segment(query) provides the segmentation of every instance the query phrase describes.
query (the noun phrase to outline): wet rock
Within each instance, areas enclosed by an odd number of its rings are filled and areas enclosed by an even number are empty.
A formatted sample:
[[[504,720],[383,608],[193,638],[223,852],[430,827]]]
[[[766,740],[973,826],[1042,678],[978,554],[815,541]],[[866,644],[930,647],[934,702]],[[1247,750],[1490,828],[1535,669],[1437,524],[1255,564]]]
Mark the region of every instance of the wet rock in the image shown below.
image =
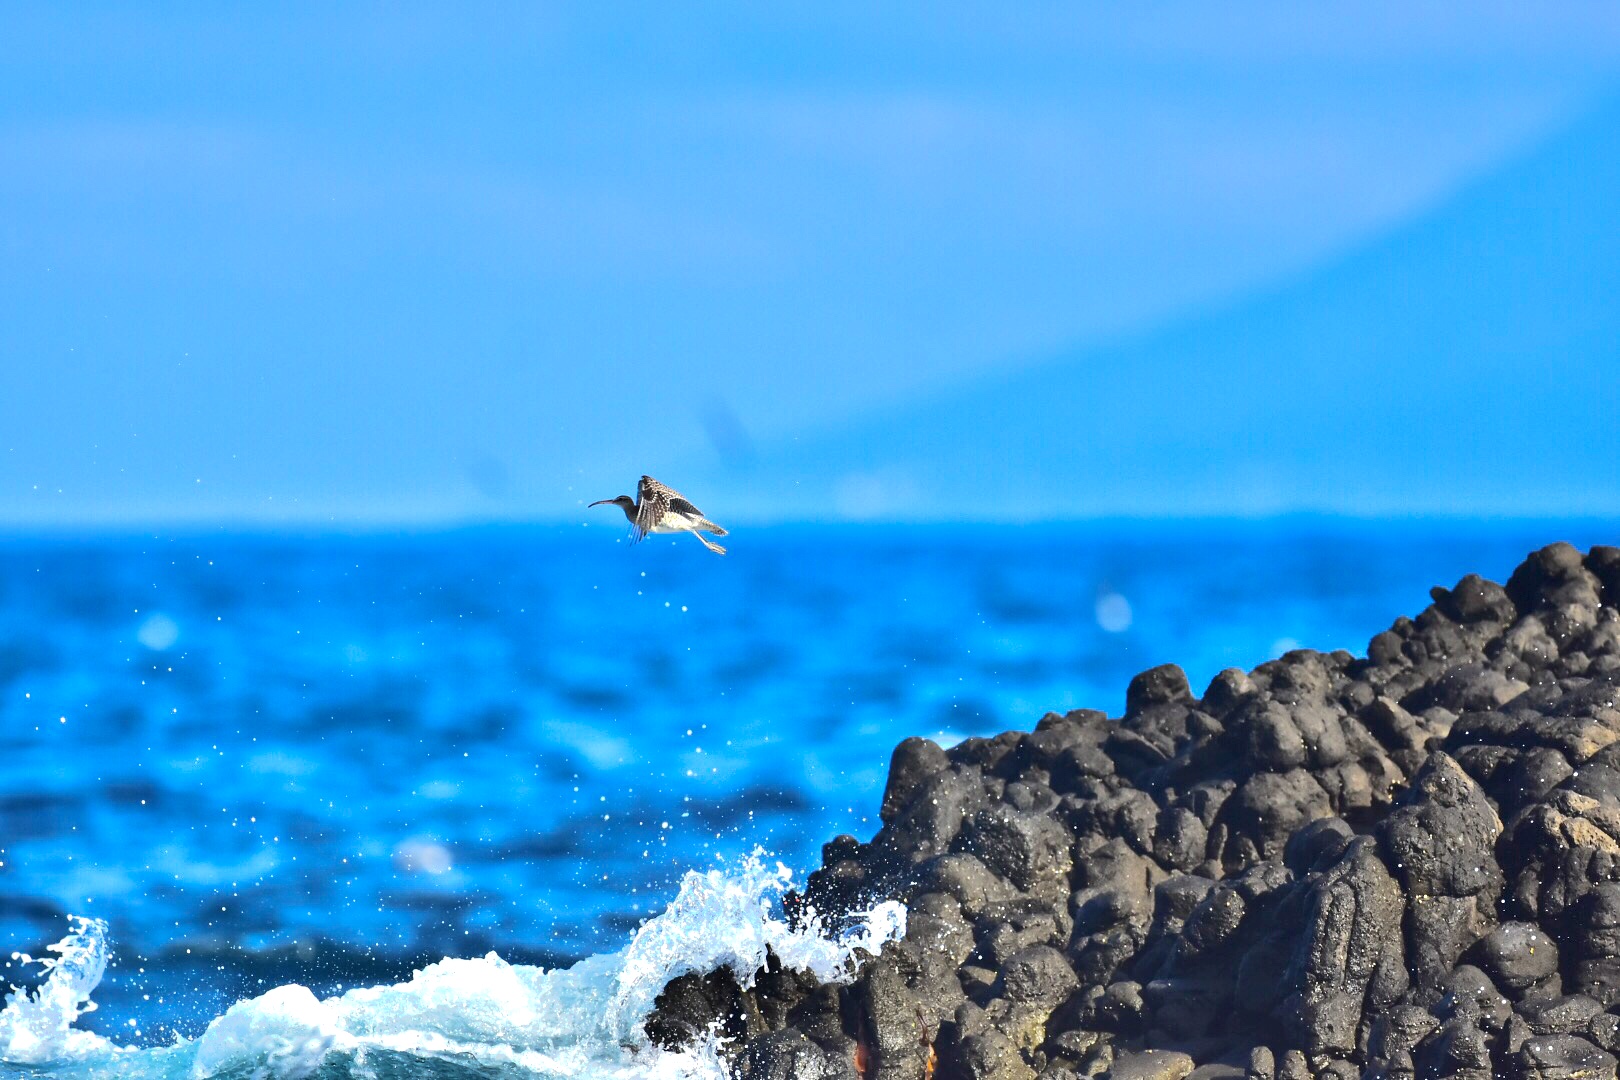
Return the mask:
[[[1611,1053],[1620,1050],[1620,1017],[1610,1013],[1601,1013],[1588,1022],[1584,1032],[1585,1036],[1602,1049]]]
[[[1561,752],[1545,747],[1521,750],[1491,745],[1466,745],[1456,749],[1456,759],[1496,803],[1503,818],[1510,819],[1526,805],[1544,800],[1551,791],[1573,775],[1575,771]]]
[[[936,744],[924,738],[913,737],[904,740],[897,746],[892,756],[888,778],[880,809],[880,817],[886,823],[893,821],[913,800],[918,790],[926,779],[945,770],[948,760],[943,750]]]
[[[1190,871],[1200,865],[1207,857],[1208,831],[1201,819],[1187,808],[1178,806],[1165,809],[1159,813],[1153,836],[1152,855],[1161,865],[1171,869]]]
[[[1217,1034],[1220,1027],[1232,1012],[1234,995],[1230,981],[1206,974],[1153,979],[1142,987],[1142,994],[1149,1041],[1156,1044],[1182,1044],[1189,1040]]]
[[[935,952],[955,966],[963,962],[972,951],[974,940],[972,928],[964,917],[959,902],[944,893],[925,893],[913,900],[909,906],[905,939],[926,952]]]
[[[1442,996],[1434,1010],[1436,1016],[1446,1019],[1459,1018],[1478,1024],[1491,1032],[1500,1031],[1511,1015],[1511,1006],[1484,971],[1470,964],[1459,964],[1441,978],[1437,988]]]
[[[1081,848],[1078,874],[1080,886],[1070,897],[1069,904],[1078,932],[1093,932],[1126,924],[1145,931],[1153,913],[1153,886],[1162,875],[1151,859],[1139,854],[1122,840],[1113,839],[1102,843],[1093,843]]]
[[[1017,893],[1012,885],[995,874],[975,855],[963,853],[951,853],[936,858],[925,867],[920,875],[922,886],[933,892],[945,894],[956,900],[965,916],[976,917],[992,905],[1011,899]]]
[[[1387,630],[1374,635],[1368,646],[1368,658],[1372,663],[1381,667],[1389,667],[1404,666],[1404,639],[1396,630]]]
[[[1508,922],[1497,927],[1479,941],[1470,954],[1471,958],[1491,979],[1494,985],[1511,998],[1522,998],[1529,990],[1543,983],[1559,970],[1557,945],[1536,924],[1521,922]]]
[[[1143,854],[1152,854],[1161,810],[1149,793],[1132,789],[1111,794],[1098,800],[1077,816],[1075,823],[1076,830],[1084,834],[1112,836],[1124,840],[1134,850]]]
[[[866,868],[873,877],[889,878],[915,864],[948,851],[964,829],[965,821],[987,803],[987,795],[982,777],[976,770],[954,768],[901,782],[915,784],[914,796],[904,806],[893,809],[890,819],[874,838]],[[896,776],[891,773],[891,785]]]
[[[1533,614],[1522,617],[1504,635],[1493,642],[1489,655],[1494,665],[1521,681],[1539,669],[1545,670],[1557,661],[1559,652],[1557,643],[1548,632],[1542,618]]]
[[[1401,1004],[1377,1014],[1369,1028],[1368,1051],[1370,1063],[1382,1065],[1389,1072],[1410,1073],[1415,1069],[1413,1055],[1417,1047],[1438,1025],[1439,1021],[1430,1011],[1412,1004]]]
[[[1126,1035],[1139,1034],[1143,1026],[1143,1018],[1146,1008],[1143,998],[1141,985],[1131,980],[1120,980],[1109,984],[1101,995],[1094,999],[1092,1013],[1097,1029]]]
[[[1587,568],[1600,583],[1602,591],[1602,598],[1605,605],[1611,608],[1620,608],[1620,547],[1606,546],[1594,546],[1589,552],[1585,561]]]
[[[1298,768],[1306,763],[1307,751],[1304,737],[1295,724],[1288,708],[1279,703],[1271,701],[1255,701],[1242,718],[1248,739],[1248,758],[1259,769],[1277,772]]]
[[[1179,874],[1160,882],[1154,889],[1154,934],[1168,941],[1180,933],[1191,914],[1216,886],[1215,880],[1194,874]]]
[[[1492,1060],[1486,1033],[1469,1018],[1455,1017],[1446,1021],[1420,1045],[1414,1059],[1419,1076],[1450,1076],[1467,1077],[1471,1080],[1489,1080],[1492,1076]]]
[[[978,921],[979,954],[988,965],[998,971],[1005,968],[1016,954],[1033,946],[1061,943],[1067,939],[1068,922],[1055,912],[1036,911],[1005,914],[988,914]]]
[[[1240,704],[1246,697],[1255,691],[1255,684],[1248,674],[1237,668],[1228,668],[1218,673],[1209,684],[1201,701],[1202,707],[1217,718],[1224,717]]]
[[[1012,1000],[1052,1006],[1067,997],[1078,984],[1073,970],[1061,952],[1047,945],[1034,945],[1014,954],[1006,963],[1002,970],[1002,986],[1005,996]]]
[[[1368,730],[1390,751],[1424,752],[1431,734],[1415,715],[1387,696],[1379,696],[1361,710],[1360,715]]]
[[[1228,865],[1240,869],[1258,859],[1279,856],[1289,835],[1306,822],[1333,815],[1333,809],[1325,792],[1308,770],[1294,769],[1284,773],[1261,772],[1254,775],[1241,785],[1223,807],[1222,818],[1235,835],[1251,840],[1254,856],[1240,855],[1236,859],[1228,857]]]
[[[1440,590],[1445,595],[1435,597],[1437,603],[1446,614],[1457,621],[1465,623],[1487,620],[1502,623],[1511,622],[1517,613],[1505,589],[1475,574],[1464,576],[1452,590]]]
[[[748,1043],[743,1056],[742,1080],[861,1080],[852,1061],[829,1053],[799,1031],[789,1028],[767,1033]]]
[[[1391,865],[1407,890],[1420,895],[1469,896],[1500,889],[1500,871],[1495,867],[1494,846],[1503,829],[1501,821],[1477,784],[1445,753],[1435,753],[1413,781],[1408,793],[1379,827],[1378,834]]]
[[[1616,1075],[1617,1059],[1580,1036],[1566,1035],[1537,1036],[1526,1041],[1516,1055],[1517,1075],[1525,1080],[1612,1080]]]
[[[1483,792],[1455,760],[1443,753],[1433,753],[1397,806],[1380,824],[1377,834],[1387,863],[1400,881],[1407,898],[1406,919],[1407,956],[1415,982],[1430,986],[1456,963],[1464,950],[1495,923],[1495,903],[1502,890],[1501,872],[1495,860],[1494,846],[1503,826]]]
[[[1599,1003],[1583,995],[1536,997],[1518,1005],[1516,1011],[1531,1032],[1537,1035],[1585,1033],[1591,1024],[1604,1010]]]
[[[1242,876],[1226,880],[1209,890],[1187,917],[1177,940],[1177,956],[1188,964],[1226,962],[1242,945],[1254,943],[1275,897],[1292,879],[1287,870],[1274,864],[1262,864]],[[1277,981],[1277,970],[1271,970],[1266,976],[1274,985]]]
[[[1009,1037],[988,1022],[982,1009],[969,1005],[959,1010],[953,1022],[945,1026],[940,1038],[939,1059],[942,1075],[960,1077],[966,1080],[1036,1080],[1037,1073],[1027,1062]]]
[[[1191,703],[1193,699],[1185,672],[1176,664],[1164,664],[1136,675],[1127,686],[1126,703],[1127,715],[1135,715],[1154,705]]]
[[[1558,542],[1531,553],[1509,578],[1505,590],[1520,611],[1532,611],[1547,604],[1563,585],[1586,578],[1595,586],[1598,582],[1587,573],[1581,553],[1569,543]]]
[[[688,973],[671,980],[655,1000],[655,1007],[644,1025],[647,1036],[655,1045],[668,1049],[678,1049],[716,1029],[727,1038],[740,1038],[744,1033],[741,1006],[743,991],[731,969],[723,967],[708,973]]]
[[[982,1007],[993,998],[998,975],[995,970],[975,964],[969,963],[961,966],[958,970],[958,978],[967,1000]]]
[[[1600,883],[1620,881],[1620,808],[1560,787],[1541,802],[1521,811],[1503,841],[1503,868],[1509,876],[1509,893],[1518,910],[1528,917],[1556,926],[1561,923],[1565,912]]]
[[[1294,989],[1281,1006],[1279,1019],[1293,1029],[1295,1043],[1311,1054],[1345,1055],[1355,1049],[1365,1009],[1376,1014],[1396,1002],[1408,987],[1402,932],[1404,901],[1400,888],[1378,856],[1374,839],[1362,836],[1349,842],[1340,858],[1326,870],[1305,882],[1302,894],[1304,924],[1283,982]]]
[[[1164,767],[1172,757],[1172,752],[1137,731],[1120,727],[1110,732],[1103,745],[1103,752],[1109,757],[1117,774],[1130,784],[1151,783],[1150,777]]]
[[[1106,1036],[1100,1033],[1081,1029],[1066,1028],[1049,1038],[1046,1045],[1049,1061],[1067,1066],[1072,1070],[1077,1070],[1096,1059],[1100,1050],[1108,1045]],[[1108,1057],[1111,1064],[1113,1054],[1109,1053]]]
[[[991,872],[1023,891],[1054,886],[1067,893],[1067,878],[1072,865],[1070,852],[1071,838],[1064,826],[1049,816],[1018,811],[1001,804],[979,812],[963,832],[958,850],[976,855]]]
[[[1560,752],[1571,764],[1580,764],[1620,737],[1620,730],[1598,718],[1586,717],[1565,718],[1543,715],[1524,708],[1505,713],[1493,712],[1472,713],[1462,716],[1449,733],[1446,742],[1448,750],[1470,744],[1484,744],[1526,750],[1544,747]]]
[[[907,966],[899,949],[891,943],[869,966],[864,979],[856,986],[856,995],[877,1064],[879,1080],[922,1080],[927,1072],[932,1036],[924,1004],[915,993],[905,970]]]
[[[1575,947],[1574,953],[1578,958],[1572,966],[1571,988],[1592,997],[1607,1007],[1620,1002],[1620,884],[1606,883],[1596,886],[1578,902],[1571,919],[1570,937]]]
[[[1319,864],[1327,864],[1337,860],[1354,837],[1354,830],[1340,818],[1321,818],[1302,826],[1290,836],[1285,847],[1283,862],[1296,875],[1303,875],[1319,868]]]
[[[1290,1049],[1284,1053],[1278,1062],[1276,1074],[1277,1080],[1313,1080],[1312,1075],[1304,1054],[1299,1049]]]
[[[1193,1057],[1181,1052],[1164,1050],[1145,1050],[1117,1056],[1112,1069],[1106,1075],[1113,1080],[1185,1080],[1194,1069]]]
[[[1419,712],[1436,705],[1454,712],[1493,710],[1503,707],[1530,689],[1527,685],[1479,662],[1457,664],[1446,670],[1439,678],[1408,695],[1402,703],[1407,709]]]
[[[1234,1065],[1219,1063],[1212,1063],[1195,1067],[1188,1075],[1187,1080],[1243,1080],[1246,1074],[1245,1069]]]
[[[1143,943],[1143,932],[1134,925],[1124,925],[1076,937],[1069,949],[1076,973],[1083,985],[1093,987],[1109,984],[1137,954]]]

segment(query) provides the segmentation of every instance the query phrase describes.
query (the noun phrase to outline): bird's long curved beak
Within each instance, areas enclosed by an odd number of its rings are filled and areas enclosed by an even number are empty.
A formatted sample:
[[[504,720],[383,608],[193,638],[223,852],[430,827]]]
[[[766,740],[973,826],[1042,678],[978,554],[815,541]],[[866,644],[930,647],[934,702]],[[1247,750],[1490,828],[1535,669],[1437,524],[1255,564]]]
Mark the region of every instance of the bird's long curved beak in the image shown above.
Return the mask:
[[[589,507],[611,503],[612,503],[616,500],[608,499],[610,500],[601,500],[588,504]]]

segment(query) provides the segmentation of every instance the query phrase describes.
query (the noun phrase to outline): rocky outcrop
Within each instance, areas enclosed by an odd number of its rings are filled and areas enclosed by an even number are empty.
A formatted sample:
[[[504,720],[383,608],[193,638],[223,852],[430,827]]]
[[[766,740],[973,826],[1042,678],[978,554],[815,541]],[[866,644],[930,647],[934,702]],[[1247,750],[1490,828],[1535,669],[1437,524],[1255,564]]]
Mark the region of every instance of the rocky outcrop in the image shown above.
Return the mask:
[[[1433,605],[1372,638],[1365,658],[1300,650],[1246,672],[1222,671],[1199,697],[1172,664],[1136,676],[1121,719],[1086,710],[1044,717],[1036,728],[943,748],[912,738],[895,749],[876,837],[834,839],[789,914],[834,922],[884,899],[903,899],[911,913],[906,937],[865,960],[852,984],[827,986],[772,966],[746,990],[728,975],[686,976],[667,987],[647,1029],[667,1046],[712,1029],[725,1033],[738,1077],[1060,1080],[1082,1077],[1615,1077],[1620,1019],[1620,549],[1553,545],[1532,554],[1503,587],[1473,575],[1432,592]]]

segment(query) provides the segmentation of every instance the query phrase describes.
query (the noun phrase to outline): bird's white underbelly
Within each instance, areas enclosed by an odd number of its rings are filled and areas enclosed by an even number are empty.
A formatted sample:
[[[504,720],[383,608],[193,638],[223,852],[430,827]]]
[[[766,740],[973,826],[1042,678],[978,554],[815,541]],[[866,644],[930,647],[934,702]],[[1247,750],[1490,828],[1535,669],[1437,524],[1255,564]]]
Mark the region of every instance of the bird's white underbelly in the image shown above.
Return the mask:
[[[696,528],[698,523],[696,519],[688,518],[671,512],[664,515],[662,519],[648,531],[656,534],[692,531]]]

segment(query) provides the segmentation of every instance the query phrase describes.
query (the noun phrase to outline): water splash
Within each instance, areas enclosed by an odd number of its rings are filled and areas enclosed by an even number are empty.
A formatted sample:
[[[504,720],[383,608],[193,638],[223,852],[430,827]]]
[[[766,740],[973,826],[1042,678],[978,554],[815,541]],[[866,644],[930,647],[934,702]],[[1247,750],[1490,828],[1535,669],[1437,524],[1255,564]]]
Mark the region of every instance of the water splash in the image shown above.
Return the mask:
[[[638,1024],[652,1008],[654,997],[670,979],[684,973],[728,966],[746,988],[765,961],[767,948],[788,968],[811,972],[824,981],[839,981],[851,973],[850,959],[858,948],[876,952],[884,941],[905,934],[905,907],[897,902],[887,902],[858,918],[852,932],[836,940],[824,936],[822,923],[814,918],[800,931],[772,915],[773,904],[792,886],[791,870],[779,863],[771,870],[758,849],[733,872],[687,873],[676,899],[662,915],[642,926],[622,955],[609,1016],[617,1037],[623,1038],[626,1018]]]
[[[323,1001],[302,985],[286,985],[235,1005],[213,1021],[197,1041],[154,1050],[120,1050],[96,1036],[73,1029],[105,967],[105,923],[78,919],[76,932],[51,949],[61,954],[36,996],[14,996],[0,1015],[0,1032],[15,1032],[6,1061],[78,1062],[68,1074],[93,1080],[115,1077],[203,1080],[213,1077],[296,1080],[314,1076],[383,1075],[395,1063],[432,1076],[436,1065],[461,1076],[469,1064],[498,1075],[615,1080],[724,1080],[719,1046],[711,1044],[671,1053],[648,1043],[641,1024],[669,978],[728,965],[746,985],[772,952],[788,967],[812,972],[824,980],[842,980],[853,974],[857,950],[874,951],[905,932],[906,911],[896,902],[879,905],[838,941],[822,936],[817,925],[795,930],[776,914],[792,875],[783,865],[767,866],[759,851],[731,868],[687,874],[667,910],[642,925],[623,949],[556,970],[506,963],[493,953],[477,959],[446,959],[421,969],[405,983],[353,990]]]
[[[47,974],[43,982],[32,991],[12,987],[0,1011],[0,1061],[33,1064],[81,1057],[114,1049],[105,1039],[73,1027],[77,1018],[97,1008],[90,996],[103,977],[107,963],[107,925],[103,920],[69,916],[73,931],[47,949],[56,956],[39,958],[13,952],[12,958],[26,964],[38,964]]]

